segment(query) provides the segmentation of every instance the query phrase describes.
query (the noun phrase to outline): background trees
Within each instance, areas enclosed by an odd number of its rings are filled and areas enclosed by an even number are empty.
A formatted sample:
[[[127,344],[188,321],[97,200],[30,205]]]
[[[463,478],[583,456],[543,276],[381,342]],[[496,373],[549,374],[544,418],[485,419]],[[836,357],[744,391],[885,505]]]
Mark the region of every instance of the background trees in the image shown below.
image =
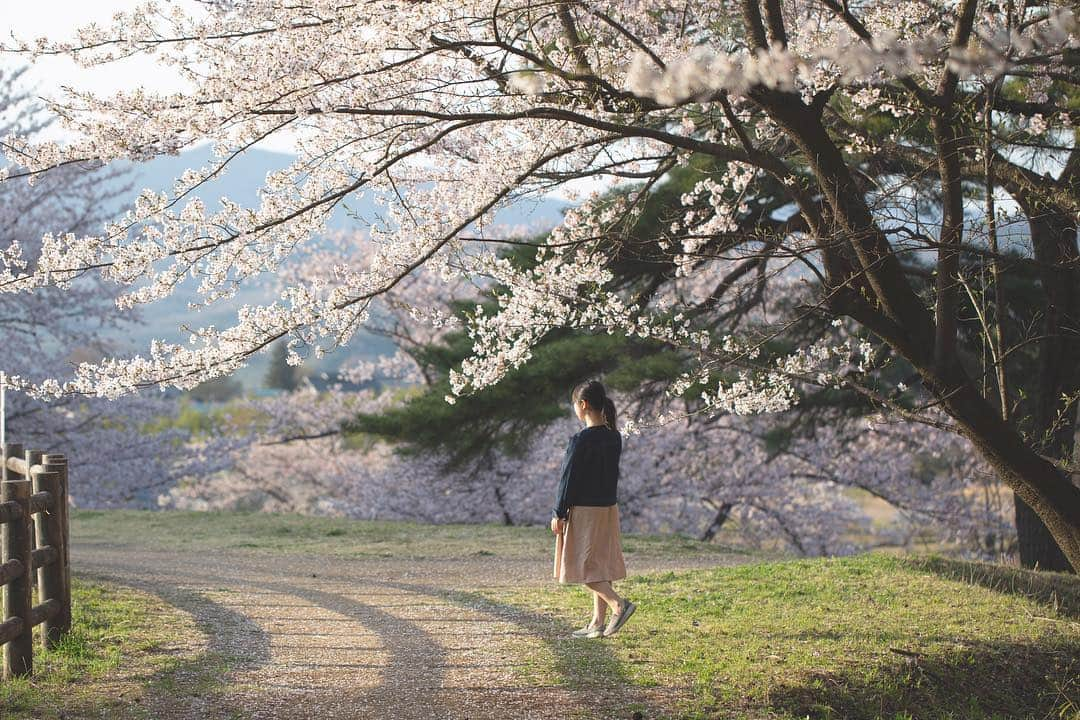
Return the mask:
[[[318,277],[300,277],[271,305],[243,309],[234,327],[193,331],[193,346],[157,343],[149,356],[83,364],[67,384],[40,383],[37,389],[114,396],[154,383],[186,387],[233,370],[247,357],[288,335],[292,352],[325,353],[371,319],[372,299],[393,291],[423,266],[442,281],[475,282],[495,296],[466,315],[471,352],[448,376],[450,401],[489,387],[532,359],[541,340],[559,330],[619,333],[638,342],[663,344],[688,369],[667,383],[668,396],[690,398],[692,414],[778,412],[842,387],[859,395],[862,405],[965,437],[1017,496],[1045,525],[1074,568],[1080,563],[1080,493],[1070,473],[1076,420],[1076,279],[1075,19],[1064,7],[979,4],[781,2],[708,3],[676,8],[660,3],[531,3],[406,3],[391,10],[317,2],[300,7],[271,1],[212,6],[192,18],[151,5],[109,28],[90,28],[72,44],[24,45],[25,54],[70,53],[89,63],[141,52],[171,58],[193,82],[189,92],[57,97],[53,106],[82,138],[65,146],[12,139],[6,143],[30,176],[82,158],[145,157],[211,138],[218,152],[212,166],[185,173],[172,194],[143,193],[132,211],[99,235],[46,237],[38,262],[1,280],[6,291],[32,290],[95,268],[110,279],[142,285],[120,297],[126,307],[167,295],[185,272],[204,278],[199,291],[209,303],[278,264],[324,225],[331,210],[363,191],[379,198],[364,263],[336,263]],[[266,180],[259,208],[210,207],[186,195],[254,142],[283,131],[297,132],[298,159]],[[623,181],[621,193],[589,198],[539,243],[495,229],[493,211],[561,188],[571,193],[585,179]],[[680,172],[694,183],[671,204],[649,203]],[[1013,280],[1039,299],[1027,314],[1006,292]],[[1007,234],[1000,210],[1023,217],[1027,236]],[[1025,356],[1044,370],[1034,382],[1014,370]],[[659,212],[661,232],[634,233],[649,211]],[[497,251],[520,242],[535,246],[517,257]],[[414,317],[441,324],[424,305],[415,305]]]

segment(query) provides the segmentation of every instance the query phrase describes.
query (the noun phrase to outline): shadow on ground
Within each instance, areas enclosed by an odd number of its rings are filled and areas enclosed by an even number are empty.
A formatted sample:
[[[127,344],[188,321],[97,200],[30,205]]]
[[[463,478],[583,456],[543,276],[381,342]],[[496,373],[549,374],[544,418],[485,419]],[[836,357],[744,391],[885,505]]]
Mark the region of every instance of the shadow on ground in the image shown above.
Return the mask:
[[[110,708],[108,717],[113,719],[126,718],[243,718],[243,709],[221,705],[220,691],[225,688],[225,675],[232,669],[256,667],[270,663],[270,636],[252,619],[207,597],[202,590],[184,586],[141,581],[135,576],[96,571],[80,571],[83,580],[128,586],[157,597],[174,608],[190,615],[206,645],[194,656],[176,656],[151,673],[128,675],[126,679],[138,684],[142,691],[133,696],[121,694]],[[98,717],[98,711],[90,707],[68,706],[64,718]]]
[[[90,581],[98,580],[129,587],[154,595],[168,604],[190,615],[207,644],[195,657],[179,658],[153,673],[130,678],[142,686],[145,693],[136,706],[127,708],[138,718],[148,715],[156,720],[163,711],[162,718],[182,717],[199,718],[223,717],[236,718],[245,716],[241,708],[222,706],[218,696],[225,686],[225,673],[237,669],[250,669],[267,664],[271,659],[270,635],[249,617],[212,600],[199,590],[184,586],[141,581],[136,577],[116,574],[82,571],[80,575]],[[79,717],[79,708],[73,708],[74,717]]]
[[[628,680],[609,645],[602,641],[571,640],[566,637],[572,628],[553,618],[437,586],[368,579],[361,599],[319,586],[323,580],[335,581],[331,574],[320,573],[320,584],[300,578],[229,577],[193,567],[175,568],[176,578],[137,581],[137,568],[117,562],[111,572],[94,576],[149,592],[193,615],[209,642],[206,651],[147,678],[137,678],[147,689],[146,703],[160,706],[158,713],[145,706],[155,720],[182,718],[399,718],[403,720],[509,718],[651,718],[667,716]],[[321,668],[363,668],[379,674],[377,686],[345,683],[334,689],[278,687],[274,677],[238,695],[229,688],[228,669],[251,670],[264,666],[264,674],[275,675],[275,660],[271,648],[276,639],[245,613],[244,600],[267,607],[258,597],[270,593],[294,596],[330,613],[348,617],[378,637],[378,645],[388,652],[377,665],[346,665],[315,652],[308,663],[316,673]],[[496,688],[484,682],[488,668],[504,671],[512,665],[526,665],[529,657],[509,657],[462,665],[454,655],[454,643],[498,645],[506,634],[522,640],[513,646],[527,655],[529,642],[550,648],[556,658],[554,682],[534,683],[526,679]],[[466,623],[469,618],[438,617],[402,618],[389,609],[423,601],[426,597],[515,628],[492,636],[451,627],[444,631],[422,627],[419,622]],[[226,607],[211,600],[203,593],[227,587],[240,603]],[[581,665],[570,661],[571,653],[587,652],[592,674],[584,679],[571,670]],[[330,642],[362,662],[368,647],[350,647],[348,637]],[[325,631],[328,627],[318,611],[311,618],[313,629]],[[216,683],[208,682],[207,667],[220,668]],[[467,669],[467,677],[446,675],[448,668]],[[270,707],[260,707],[263,694]]]
[[[878,718],[1059,718],[1080,717],[1080,668],[1076,645],[1051,647],[1012,643],[962,642],[953,649],[928,655],[890,650],[894,658],[884,658],[874,667],[854,667],[847,673],[818,673],[793,682],[770,688],[768,702],[771,709],[795,717],[816,720],[870,720]]]
[[[992,565],[984,563],[949,559],[940,557],[905,560],[911,567],[950,579],[984,587],[995,592],[1025,597],[1055,608],[1063,616],[1074,619],[1080,619],[1080,586],[1075,575]]]
[[[404,591],[440,597],[449,602],[467,607],[515,624],[526,634],[542,640],[552,655],[554,661],[550,669],[557,677],[556,685],[584,693],[593,701],[592,710],[604,718],[667,717],[671,711],[672,701],[660,703],[632,682],[624,666],[611,649],[612,640],[571,638],[570,633],[577,628],[551,615],[528,611],[516,605],[499,602],[478,593],[415,584],[388,583]],[[590,669],[588,675],[581,675],[580,668],[584,665]],[[583,608],[583,614],[588,614],[590,608]]]

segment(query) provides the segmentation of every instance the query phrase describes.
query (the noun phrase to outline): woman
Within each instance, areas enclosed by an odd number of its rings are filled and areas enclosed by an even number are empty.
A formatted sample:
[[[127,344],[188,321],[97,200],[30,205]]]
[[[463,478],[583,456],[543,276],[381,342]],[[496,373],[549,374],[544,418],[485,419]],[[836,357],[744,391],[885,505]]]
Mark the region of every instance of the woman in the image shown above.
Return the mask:
[[[616,426],[615,406],[600,382],[594,380],[577,386],[571,396],[575,414],[587,426],[570,438],[564,459],[551,528],[556,537],[554,576],[560,583],[584,583],[594,594],[594,609],[591,621],[584,627],[573,632],[574,637],[594,638],[616,634],[637,608],[634,603],[618,595],[612,587],[612,581],[627,577],[621,549],[617,500],[617,487],[622,440]],[[605,628],[605,617],[610,607],[612,616]]]

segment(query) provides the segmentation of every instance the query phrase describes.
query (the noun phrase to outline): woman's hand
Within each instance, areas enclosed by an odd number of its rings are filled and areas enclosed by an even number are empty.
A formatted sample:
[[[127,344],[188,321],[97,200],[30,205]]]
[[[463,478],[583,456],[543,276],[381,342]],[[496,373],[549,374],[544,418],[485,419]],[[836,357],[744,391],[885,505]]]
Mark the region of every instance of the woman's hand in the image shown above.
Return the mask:
[[[553,517],[551,521],[551,529],[553,533],[557,535],[562,533],[565,527],[565,520],[557,517]]]

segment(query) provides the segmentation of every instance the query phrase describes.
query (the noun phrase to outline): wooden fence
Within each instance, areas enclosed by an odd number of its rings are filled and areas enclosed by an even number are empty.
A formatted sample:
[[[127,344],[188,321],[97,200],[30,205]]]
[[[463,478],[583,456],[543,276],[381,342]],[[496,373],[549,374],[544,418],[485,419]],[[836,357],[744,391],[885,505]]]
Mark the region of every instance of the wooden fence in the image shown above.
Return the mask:
[[[45,648],[50,648],[71,628],[71,605],[68,542],[67,461],[63,455],[23,449],[22,444],[3,444],[2,481],[0,485],[0,539],[2,543],[2,563],[0,567],[0,583],[3,587],[3,620],[0,624],[0,644],[3,648],[3,679],[31,674],[33,669],[33,627],[42,624],[41,638]],[[32,592],[35,569],[39,603],[33,605]]]

